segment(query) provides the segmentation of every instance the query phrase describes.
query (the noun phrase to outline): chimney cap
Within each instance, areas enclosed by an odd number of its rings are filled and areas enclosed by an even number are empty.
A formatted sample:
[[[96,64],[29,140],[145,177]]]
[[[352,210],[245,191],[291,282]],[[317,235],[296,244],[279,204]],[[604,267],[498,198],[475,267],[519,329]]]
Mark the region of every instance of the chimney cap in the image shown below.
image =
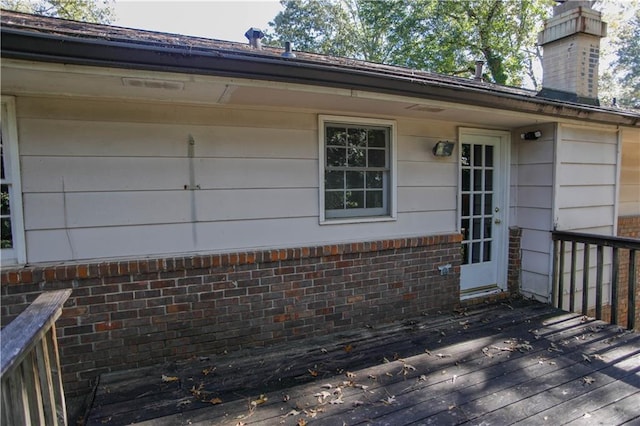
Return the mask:
[[[246,38],[250,40],[263,38],[265,36],[264,32],[260,29],[256,27],[251,27],[244,34]]]

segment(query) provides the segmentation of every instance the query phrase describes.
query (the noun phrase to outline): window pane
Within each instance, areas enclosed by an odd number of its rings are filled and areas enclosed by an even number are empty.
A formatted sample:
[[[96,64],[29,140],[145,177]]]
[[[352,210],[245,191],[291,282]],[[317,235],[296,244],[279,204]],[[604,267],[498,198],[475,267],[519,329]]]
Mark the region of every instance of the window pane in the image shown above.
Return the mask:
[[[386,163],[386,155],[385,150],[375,149],[369,149],[368,152],[368,167],[385,167]]]
[[[481,207],[482,209],[482,204],[481,199],[482,201],[482,195],[480,194],[474,194],[473,197],[473,216],[477,216],[482,214]]]
[[[13,246],[12,231],[11,226],[11,222],[10,218],[2,218],[0,222],[1,231],[1,240],[0,244],[1,248],[12,248]]]
[[[463,244],[462,247],[462,264],[468,264],[469,262],[469,244]]]
[[[490,193],[485,193],[485,210],[484,210],[486,215],[492,214],[492,194]]]
[[[367,151],[364,149],[349,149],[348,165],[350,167],[365,167],[366,165],[365,152]]]
[[[383,172],[366,172],[366,187],[369,188],[383,188]]]
[[[485,218],[484,221],[484,228],[485,226],[484,233],[484,238],[488,239],[492,237],[492,218]]]
[[[478,191],[482,190],[482,170],[480,169],[474,169],[474,181],[473,186],[475,191]]]
[[[10,215],[10,207],[9,190],[9,186],[6,184],[2,184],[1,187],[1,207],[0,211],[2,216],[9,215]]]
[[[481,219],[473,219],[473,239],[480,239],[481,237]]]
[[[340,209],[344,209],[344,191],[325,191],[325,208],[329,210]]]
[[[461,211],[462,216],[469,216],[470,214],[470,195],[468,194],[462,194],[462,213]]]
[[[462,144],[461,155],[461,162],[462,166],[470,166],[470,154],[471,156],[470,149],[470,145],[468,144]]]
[[[365,207],[364,202],[364,191],[346,191],[346,209],[352,209],[363,208]]]
[[[480,250],[481,244],[480,242],[479,242],[472,243],[471,263],[479,263],[480,261]]]
[[[366,146],[367,134],[367,129],[348,129],[348,142],[349,146],[358,147],[362,147]]]
[[[344,189],[344,171],[325,171],[325,189]]]
[[[364,189],[364,172],[346,171],[346,189]]]
[[[326,158],[327,166],[331,167],[335,167],[346,166],[346,149],[342,148],[336,148],[329,147],[327,150],[327,156]]]
[[[462,172],[462,191],[469,191],[471,190],[470,185],[470,170],[468,169],[463,169]]]
[[[491,242],[489,241],[485,241],[484,244],[484,250],[483,257],[483,261],[491,261]]]
[[[368,147],[386,147],[386,131],[381,129],[370,129],[368,137]]]
[[[492,191],[493,189],[493,171],[491,170],[485,170],[485,190],[488,191]]]
[[[462,222],[462,230],[463,240],[469,240],[469,219],[463,219]]]
[[[474,166],[482,166],[482,145],[474,145],[473,148],[473,162]]]
[[[485,166],[488,167],[493,167],[493,146],[489,145],[485,146]]]
[[[327,145],[331,145],[346,146],[346,128],[328,127],[326,129],[326,137]]]
[[[383,192],[381,191],[367,191],[366,194],[366,207],[369,208],[382,208],[383,206]]]

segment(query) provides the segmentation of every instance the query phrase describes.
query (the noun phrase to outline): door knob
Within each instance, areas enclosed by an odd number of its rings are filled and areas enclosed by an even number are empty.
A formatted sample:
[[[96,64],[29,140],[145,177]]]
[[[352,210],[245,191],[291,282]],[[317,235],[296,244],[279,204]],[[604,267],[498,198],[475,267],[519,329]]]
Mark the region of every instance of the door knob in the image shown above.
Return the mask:
[[[495,219],[494,222],[496,224],[500,224],[501,222],[501,220],[499,219]]]

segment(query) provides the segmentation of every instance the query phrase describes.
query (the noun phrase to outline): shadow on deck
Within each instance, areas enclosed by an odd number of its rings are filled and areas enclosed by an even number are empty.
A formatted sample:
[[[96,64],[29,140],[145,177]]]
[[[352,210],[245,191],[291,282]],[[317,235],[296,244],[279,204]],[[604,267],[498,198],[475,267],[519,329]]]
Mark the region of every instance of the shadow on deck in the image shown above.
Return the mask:
[[[640,422],[640,335],[575,314],[564,313],[547,305],[524,301],[512,301],[449,314],[408,319],[404,322],[303,340],[296,343],[199,358],[160,366],[106,375],[101,377],[86,425],[111,425],[138,424],[159,426],[188,425],[337,425],[482,424],[486,425],[595,424],[619,425]]]

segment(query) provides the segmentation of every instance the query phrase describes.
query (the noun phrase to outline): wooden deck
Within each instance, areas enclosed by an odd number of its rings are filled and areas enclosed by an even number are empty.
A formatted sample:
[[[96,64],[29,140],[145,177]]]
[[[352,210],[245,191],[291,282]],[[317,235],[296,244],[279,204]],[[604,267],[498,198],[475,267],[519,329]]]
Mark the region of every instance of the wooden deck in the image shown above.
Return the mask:
[[[485,425],[640,424],[640,335],[575,314],[564,313],[549,306],[525,301],[512,301],[448,315],[430,316],[408,319],[404,322],[311,339],[276,347],[251,349],[103,376],[98,386],[93,405],[86,421],[86,425],[112,425],[137,424],[159,426],[188,425],[414,425]]]

